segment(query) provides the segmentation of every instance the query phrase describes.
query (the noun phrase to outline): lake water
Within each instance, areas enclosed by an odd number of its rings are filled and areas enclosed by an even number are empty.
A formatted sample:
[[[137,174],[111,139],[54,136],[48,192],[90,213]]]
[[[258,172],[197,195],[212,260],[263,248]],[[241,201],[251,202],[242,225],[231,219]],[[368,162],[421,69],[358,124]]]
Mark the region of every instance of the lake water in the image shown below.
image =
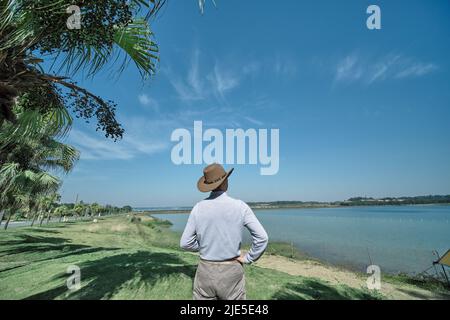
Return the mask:
[[[450,205],[424,205],[422,206],[391,206],[307,209],[289,209],[255,210],[256,215],[269,234],[270,241],[282,241],[292,243],[300,250],[323,261],[356,269],[362,271],[370,264],[377,264],[383,272],[397,273],[395,272],[418,273],[428,268],[436,258],[431,252],[436,249],[441,255],[450,249]],[[167,219],[173,223],[173,230],[182,232],[187,221],[188,214],[157,214],[158,218]],[[248,232],[245,232],[245,239],[249,240]]]

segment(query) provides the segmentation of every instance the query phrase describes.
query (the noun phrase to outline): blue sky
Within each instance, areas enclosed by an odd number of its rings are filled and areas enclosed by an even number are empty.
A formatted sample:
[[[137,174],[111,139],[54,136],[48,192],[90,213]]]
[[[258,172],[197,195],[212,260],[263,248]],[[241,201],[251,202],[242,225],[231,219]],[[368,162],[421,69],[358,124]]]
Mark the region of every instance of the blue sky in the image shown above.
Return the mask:
[[[270,1],[217,0],[217,9],[208,1],[204,16],[200,15],[196,1],[171,1],[152,24],[161,53],[160,69],[153,79],[143,82],[132,64],[117,81],[106,72],[79,83],[98,95],[119,103],[118,116],[126,131],[124,139],[115,143],[107,140],[91,126],[78,121],[67,140],[81,150],[82,157],[75,170],[65,178],[62,190],[63,201],[74,202],[77,193],[83,201],[138,206],[189,206],[205,196],[196,190],[196,183],[203,165],[174,165],[170,159],[171,148],[170,133],[177,128],[192,129],[194,120],[202,120],[206,128],[278,128],[280,132],[280,169],[277,175],[261,176],[256,165],[234,165],[235,171],[230,179],[230,194],[246,201],[299,200],[331,201],[362,195],[374,197],[450,193],[450,89],[450,25],[448,1],[284,1],[276,6]],[[382,30],[366,29],[366,9],[372,3],[381,7]]]

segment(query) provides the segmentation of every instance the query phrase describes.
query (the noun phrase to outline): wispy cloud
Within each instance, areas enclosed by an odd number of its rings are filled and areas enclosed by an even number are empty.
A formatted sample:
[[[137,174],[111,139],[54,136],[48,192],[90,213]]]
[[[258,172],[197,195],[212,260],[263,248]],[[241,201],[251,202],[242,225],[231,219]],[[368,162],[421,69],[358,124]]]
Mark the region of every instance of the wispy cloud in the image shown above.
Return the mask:
[[[341,59],[335,66],[334,71],[334,81],[347,83],[360,81],[368,85],[381,81],[391,79],[401,79],[424,76],[438,69],[438,67],[432,63],[424,63],[404,56],[399,54],[389,54],[377,59],[371,59],[368,57],[364,57],[358,54],[350,54]]]
[[[287,56],[277,55],[276,54],[275,60],[273,64],[274,71],[276,75],[286,77],[290,77],[294,76],[297,72],[297,63],[291,58]]]
[[[431,63],[414,63],[414,64],[397,73],[396,76],[398,78],[415,77],[419,77],[425,75],[434,71],[438,69],[438,68],[435,64]]]
[[[338,81],[348,80],[348,81],[361,79],[362,74],[362,70],[358,63],[358,57],[355,55],[350,55],[339,61],[336,67],[335,80]]]
[[[132,159],[141,155],[152,155],[163,151],[169,148],[169,143],[161,134],[166,127],[168,131],[171,126],[176,126],[174,122],[167,123],[167,121],[159,120],[150,121],[143,118],[129,118],[122,122],[126,131],[122,140],[115,142],[102,136],[95,132],[84,131],[76,129],[71,130],[68,141],[81,151],[81,158],[88,160],[125,160]]]
[[[147,107],[151,108],[153,111],[158,112],[159,110],[159,105],[158,101],[150,97],[146,94],[141,94],[139,95],[138,96],[138,100],[141,105]]]
[[[73,129],[70,134],[69,140],[81,153],[81,159],[95,160],[100,159],[130,159],[134,156],[129,150],[120,143],[115,143],[111,141],[104,138],[98,138],[79,130]]]
[[[203,71],[200,67],[200,52],[197,48],[193,53],[187,74],[185,76],[181,76],[172,71],[170,68],[164,69],[169,80],[176,92],[179,99],[186,102],[204,100],[212,96],[224,98],[226,93],[238,86],[240,79],[239,75],[228,68],[224,67],[217,62],[213,64],[213,68],[203,68]]]
[[[229,91],[238,86],[239,82],[239,77],[232,72],[224,70],[217,62],[208,78],[212,85],[213,90],[222,98],[224,98],[227,91]]]
[[[244,119],[245,119],[251,123],[258,126],[263,126],[264,124],[263,122],[259,120],[254,118],[255,117],[245,116],[244,115]]]
[[[185,74],[174,72],[170,66],[167,66],[162,69],[173,88],[174,88],[178,98],[182,101],[187,102],[206,100],[212,97],[223,99],[247,79],[254,78],[263,74],[280,77],[286,77],[290,78],[296,74],[298,67],[296,61],[287,55],[277,54],[270,57],[248,61],[241,59],[229,59],[221,57],[212,62],[202,55],[201,51],[198,48],[193,51],[187,70]],[[205,63],[199,63],[204,59]]]
[[[405,63],[400,55],[388,55],[375,63],[369,71],[370,75],[368,74],[368,78],[367,80],[369,84],[374,82],[383,80],[392,75],[392,71],[401,67],[401,65]]]
[[[192,58],[191,67],[188,76],[188,83],[190,86],[194,91],[195,92],[200,95],[203,90],[203,83],[201,77],[199,68],[200,58],[200,50],[196,49]]]
[[[276,106],[271,97],[261,97],[259,92],[246,92],[243,96],[240,86],[263,75],[271,78],[292,77],[297,71],[297,65],[295,61],[287,56],[279,54],[259,59],[246,59],[239,57],[222,57],[211,57],[204,54],[198,49],[194,49],[185,72],[179,72],[180,68],[172,69],[169,64],[162,68],[167,79],[173,88],[177,99],[180,103],[175,102],[172,108],[161,108],[161,116],[174,119],[183,119],[181,124],[184,128],[191,126],[194,120],[204,120],[207,125],[220,128],[264,126],[264,122],[255,115],[268,108],[272,109]]]
[[[247,64],[246,62],[242,68],[243,74],[246,75],[252,76],[256,75],[260,72],[262,68],[262,64],[260,62],[256,61],[252,61],[248,63]]]
[[[192,55],[190,64],[188,72],[186,77],[183,77],[176,73],[172,71],[170,67],[163,69],[165,73],[171,84],[175,90],[180,100],[185,101],[191,101],[202,100],[206,98],[206,93],[204,87],[204,78],[200,73],[199,58],[200,60],[200,52],[197,48]]]

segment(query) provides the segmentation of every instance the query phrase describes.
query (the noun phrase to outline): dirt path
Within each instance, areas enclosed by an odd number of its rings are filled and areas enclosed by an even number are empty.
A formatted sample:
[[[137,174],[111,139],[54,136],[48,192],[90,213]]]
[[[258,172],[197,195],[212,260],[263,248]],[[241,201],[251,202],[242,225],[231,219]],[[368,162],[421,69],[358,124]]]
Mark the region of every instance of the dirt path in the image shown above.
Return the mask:
[[[260,267],[273,269],[293,275],[298,275],[317,278],[328,282],[332,284],[344,284],[350,287],[357,288],[362,288],[366,287],[366,276],[346,270],[331,266],[325,265],[319,262],[310,260],[293,260],[285,257],[272,255],[264,255],[255,265]],[[387,299],[403,300],[442,299],[449,298],[409,284],[401,284],[385,282],[382,278],[381,292]]]

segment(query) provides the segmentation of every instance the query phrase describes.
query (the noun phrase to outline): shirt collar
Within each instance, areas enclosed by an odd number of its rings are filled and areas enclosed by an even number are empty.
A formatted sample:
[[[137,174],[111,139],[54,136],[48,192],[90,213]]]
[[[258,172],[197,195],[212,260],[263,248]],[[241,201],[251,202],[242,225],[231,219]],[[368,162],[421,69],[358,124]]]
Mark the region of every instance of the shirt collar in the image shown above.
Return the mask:
[[[209,196],[208,199],[215,199],[222,196],[226,196],[227,195],[225,191],[220,190],[218,191],[212,191]]]

